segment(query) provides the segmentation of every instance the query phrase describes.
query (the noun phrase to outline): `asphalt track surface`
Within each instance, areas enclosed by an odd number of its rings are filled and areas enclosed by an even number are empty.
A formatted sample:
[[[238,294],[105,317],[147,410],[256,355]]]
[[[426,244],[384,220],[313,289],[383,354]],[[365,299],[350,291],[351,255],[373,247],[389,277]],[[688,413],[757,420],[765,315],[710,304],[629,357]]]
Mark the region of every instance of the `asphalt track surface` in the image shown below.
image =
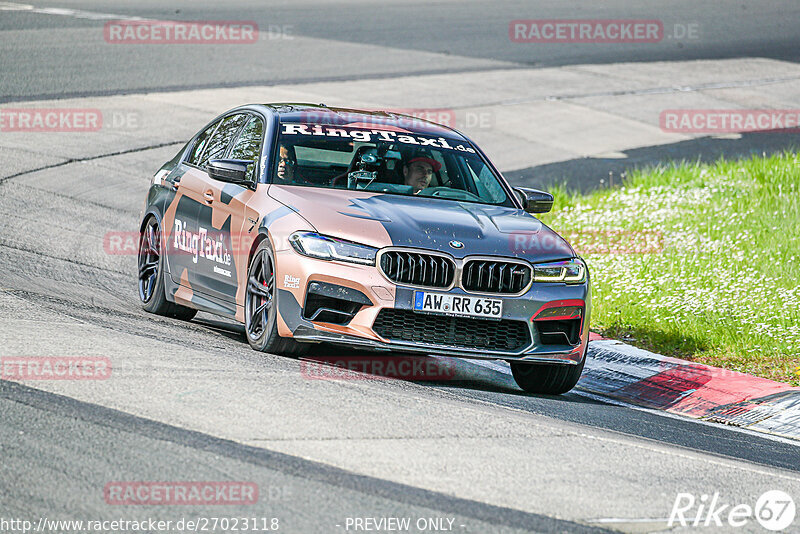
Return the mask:
[[[284,532],[342,532],[347,517],[447,517],[460,532],[597,532],[612,528],[631,533],[662,530],[677,492],[720,493],[731,502],[751,502],[766,490],[779,489],[800,497],[800,450],[794,443],[591,399],[578,390],[559,397],[524,395],[509,378],[462,361],[456,381],[432,382],[303,380],[297,359],[251,352],[240,327],[203,314],[190,323],[154,317],[140,310],[135,289],[135,256],[107,256],[97,244],[107,230],[135,228],[151,171],[179,148],[169,145],[79,161],[36,172],[0,174],[0,274],[0,355],[110,354],[119,378],[102,384],[0,383],[0,514],[3,518],[98,519],[156,517],[163,520],[209,515],[279,517]],[[188,3],[167,10],[158,3],[50,2],[48,6],[160,18],[249,20],[292,26],[296,40],[276,41],[279,53],[261,51],[232,64],[221,51],[187,49],[97,50],[91,32],[103,24],[63,15],[0,11],[1,101],[28,100],[45,95],[91,95],[269,83],[273,81],[351,79],[418,73],[617,61],[751,56],[798,59],[797,3],[660,2],[664,21],[700,22],[707,38],[700,42],[641,49],[540,50],[538,57],[507,40],[507,20],[519,18],[573,18],[577,9],[554,3],[349,3],[345,8],[304,2],[262,7],[260,3],[227,3],[218,7]],[[112,480],[249,480],[258,484],[262,497],[256,507],[112,507],[103,502],[102,487]],[[614,2],[582,7],[584,18],[653,18],[653,11]],[[361,26],[354,32],[345,24],[355,20]],[[760,531],[754,522],[741,531]]]
[[[415,74],[618,62],[759,57],[796,61],[800,56],[799,4],[792,0],[765,1],[689,0],[637,3],[620,0],[601,2],[498,1],[378,2],[359,0],[338,3],[306,0],[265,3],[254,0],[216,3],[185,1],[162,2],[153,0],[109,2],[97,0],[32,2],[36,8],[61,8],[88,12],[173,20],[255,20],[263,34],[258,44],[213,46],[103,46],[103,21],[89,20],[79,15],[0,11],[0,40],[2,44],[0,101],[28,100],[50,96],[115,94],[126,91],[166,90],[328,80],[359,79]],[[509,21],[523,19],[655,19],[664,23],[664,39],[658,43],[589,45],[585,44],[518,44],[508,38]]]

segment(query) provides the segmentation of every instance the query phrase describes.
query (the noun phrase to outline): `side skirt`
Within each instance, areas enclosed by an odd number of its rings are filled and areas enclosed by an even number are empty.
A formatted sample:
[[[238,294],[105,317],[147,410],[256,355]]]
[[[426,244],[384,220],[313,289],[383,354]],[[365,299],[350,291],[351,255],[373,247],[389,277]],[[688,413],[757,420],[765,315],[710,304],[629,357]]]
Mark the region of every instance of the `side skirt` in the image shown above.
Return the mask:
[[[237,308],[235,304],[211,297],[192,290],[173,281],[170,275],[164,276],[166,299],[171,302],[196,309],[216,315],[236,320]]]

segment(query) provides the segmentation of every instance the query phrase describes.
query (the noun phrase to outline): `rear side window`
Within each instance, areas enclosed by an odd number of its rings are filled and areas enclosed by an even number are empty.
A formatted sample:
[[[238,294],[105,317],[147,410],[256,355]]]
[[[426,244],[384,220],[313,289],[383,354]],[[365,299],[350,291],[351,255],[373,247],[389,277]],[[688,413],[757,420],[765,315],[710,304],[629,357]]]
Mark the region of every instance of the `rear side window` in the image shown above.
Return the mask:
[[[209,160],[223,158],[226,151],[229,145],[248,115],[245,114],[236,114],[225,118],[210,139],[198,165],[203,168]]]
[[[191,164],[199,166],[202,153],[207,144],[210,137],[220,122],[216,121],[197,137],[196,141],[190,155],[186,161]]]
[[[252,116],[245,125],[234,144],[229,155],[229,159],[237,159],[251,161],[253,162],[248,166],[247,176],[249,180],[254,180],[255,174],[255,169],[258,168],[258,161],[260,156],[262,144],[263,122],[261,118]]]

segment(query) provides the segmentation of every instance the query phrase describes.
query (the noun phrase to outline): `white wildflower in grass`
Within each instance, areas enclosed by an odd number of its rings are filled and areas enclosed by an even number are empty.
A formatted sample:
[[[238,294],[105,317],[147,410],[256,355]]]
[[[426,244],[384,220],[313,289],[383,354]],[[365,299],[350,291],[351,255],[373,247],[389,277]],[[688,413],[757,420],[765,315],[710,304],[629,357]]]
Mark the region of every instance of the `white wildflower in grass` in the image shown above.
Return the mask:
[[[800,156],[788,153],[778,156],[736,161],[720,161],[712,165],[688,164],[661,167],[631,174],[620,188],[598,190],[582,197],[556,188],[556,209],[541,218],[545,223],[568,236],[578,236],[575,248],[585,247],[593,285],[592,328],[612,337],[630,337],[633,342],[658,352],[800,385],[800,264]],[[624,243],[635,243],[661,232],[661,252],[638,253],[635,246],[606,253],[589,241],[621,230],[631,237]]]

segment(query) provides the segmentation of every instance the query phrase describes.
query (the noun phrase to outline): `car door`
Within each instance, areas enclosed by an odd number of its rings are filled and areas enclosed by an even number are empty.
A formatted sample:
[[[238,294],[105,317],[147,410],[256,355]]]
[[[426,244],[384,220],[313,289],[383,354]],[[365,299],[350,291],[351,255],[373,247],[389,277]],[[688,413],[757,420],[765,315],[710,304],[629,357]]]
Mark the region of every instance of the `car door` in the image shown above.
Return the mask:
[[[239,271],[246,271],[248,265],[237,265],[239,248],[247,248],[252,238],[249,234],[256,225],[249,218],[255,220],[256,213],[246,207],[254,193],[253,187],[216,180],[205,173],[200,179],[203,189],[204,203],[198,211],[198,228],[206,236],[206,245],[210,246],[212,262],[206,262],[204,268],[198,270],[199,289],[210,296],[235,304],[238,289]],[[207,161],[214,159],[235,159],[252,161],[248,168],[248,175],[252,183],[255,184],[264,129],[264,120],[256,114],[248,114],[241,121],[242,125],[230,142],[229,147],[225,152],[213,151]],[[214,250],[222,253],[213,253]]]
[[[199,167],[203,154],[213,135],[222,122],[218,119],[197,136],[189,153],[176,170],[171,173],[169,178],[176,195],[166,210],[163,219],[163,231],[166,239],[167,255],[170,275],[174,282],[190,287],[190,278],[197,262],[197,243],[192,239],[195,234],[197,216],[202,201],[202,185],[200,181],[203,174]]]
[[[172,272],[173,280],[189,287],[194,291],[215,297],[226,294],[224,288],[220,286],[219,278],[229,271],[232,260],[230,233],[224,224],[211,225],[219,216],[212,217],[215,201],[221,197],[212,185],[205,169],[208,160],[223,158],[247,117],[245,112],[230,114],[222,119],[196,158],[192,157],[177,187],[181,194],[175,212],[172,241],[176,251],[174,256],[179,268]]]

